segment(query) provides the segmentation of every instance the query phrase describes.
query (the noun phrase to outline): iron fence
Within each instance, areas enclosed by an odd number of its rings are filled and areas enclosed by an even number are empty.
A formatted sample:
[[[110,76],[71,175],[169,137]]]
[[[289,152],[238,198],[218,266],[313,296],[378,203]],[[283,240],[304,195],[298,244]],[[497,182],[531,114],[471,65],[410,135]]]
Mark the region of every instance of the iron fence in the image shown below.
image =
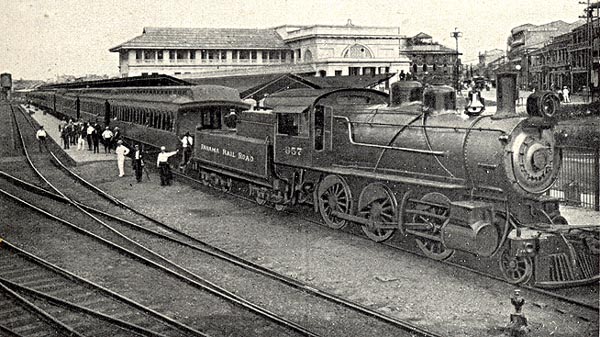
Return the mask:
[[[577,147],[565,146],[561,147],[562,153],[562,167],[558,179],[549,191],[549,195],[560,198],[568,205],[579,207],[588,208],[600,211],[600,147]]]

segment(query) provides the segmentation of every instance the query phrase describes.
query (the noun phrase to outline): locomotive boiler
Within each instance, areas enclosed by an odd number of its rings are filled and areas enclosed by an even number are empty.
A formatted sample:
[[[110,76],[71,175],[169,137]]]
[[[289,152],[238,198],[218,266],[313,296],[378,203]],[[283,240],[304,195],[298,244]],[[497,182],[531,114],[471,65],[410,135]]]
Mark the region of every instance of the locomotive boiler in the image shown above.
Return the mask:
[[[236,128],[219,130],[202,128],[196,131],[195,155],[189,168],[207,184],[226,190],[238,185],[259,203],[273,203],[277,209],[304,203],[312,205],[329,227],[341,228],[349,224],[358,225],[370,239],[383,242],[399,231],[405,239],[412,240],[426,256],[440,260],[449,258],[457,251],[497,260],[502,274],[509,282],[520,283],[531,281],[541,287],[569,286],[598,280],[598,231],[591,226],[569,226],[559,212],[559,200],[544,195],[559,174],[561,154],[554,144],[553,130],[554,122],[543,110],[551,109],[552,99],[539,101],[539,96],[532,97],[528,116],[515,113],[516,78],[512,73],[498,77],[498,106],[495,114],[487,113],[477,93],[472,93],[464,110],[458,110],[454,89],[446,87],[422,87],[418,82],[398,82],[393,86],[391,96],[369,89],[289,90],[269,96],[265,101],[268,111],[246,111],[236,116]]]

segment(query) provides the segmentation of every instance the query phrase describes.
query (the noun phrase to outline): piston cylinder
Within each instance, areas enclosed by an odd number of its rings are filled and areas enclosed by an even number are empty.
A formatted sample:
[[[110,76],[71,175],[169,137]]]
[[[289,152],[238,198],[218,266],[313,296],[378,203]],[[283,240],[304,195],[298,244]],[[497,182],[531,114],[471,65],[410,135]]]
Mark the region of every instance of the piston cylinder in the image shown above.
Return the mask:
[[[496,249],[499,241],[499,235],[497,230],[493,224],[493,209],[491,205],[487,203],[472,201],[466,201],[462,202],[452,202],[449,222],[442,228],[442,242],[447,248],[459,250],[486,257],[491,256]]]

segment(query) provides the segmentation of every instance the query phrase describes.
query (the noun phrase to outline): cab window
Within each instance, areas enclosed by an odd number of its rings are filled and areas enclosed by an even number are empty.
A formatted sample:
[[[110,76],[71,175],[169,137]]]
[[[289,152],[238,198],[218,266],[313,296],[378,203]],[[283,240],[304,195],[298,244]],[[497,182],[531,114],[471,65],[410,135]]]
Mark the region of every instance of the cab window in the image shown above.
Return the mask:
[[[308,112],[306,111],[302,113],[277,113],[277,120],[278,126],[277,128],[278,134],[285,135],[293,136],[297,136],[308,137]]]

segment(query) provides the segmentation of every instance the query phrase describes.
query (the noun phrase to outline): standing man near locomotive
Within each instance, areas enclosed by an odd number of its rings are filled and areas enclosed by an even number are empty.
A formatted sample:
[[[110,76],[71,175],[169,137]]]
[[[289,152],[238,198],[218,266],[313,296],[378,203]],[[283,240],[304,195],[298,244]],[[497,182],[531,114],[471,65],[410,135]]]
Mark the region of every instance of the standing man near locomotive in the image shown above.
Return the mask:
[[[125,156],[130,152],[128,148],[121,144],[124,143],[120,140],[119,139],[118,144],[118,145],[115,151],[117,155],[117,160],[119,172],[119,177],[123,177],[125,174],[124,170],[124,166]]]
[[[174,151],[170,152],[165,152],[166,150],[165,146],[161,146],[161,151],[158,155],[157,160],[157,168],[159,169],[161,184],[161,186],[170,185],[171,183],[171,174],[170,167],[168,162],[168,158],[178,153],[179,150]]]
[[[180,168],[183,168],[187,163],[191,155],[194,141],[193,137],[190,135],[189,131],[188,131],[181,140],[182,145],[183,149],[182,158],[180,165]]]
[[[144,163],[143,162],[142,156],[142,152],[139,147],[140,146],[136,144],[133,152],[132,159],[132,164],[135,174],[136,180],[138,183],[142,181],[142,175]]]

